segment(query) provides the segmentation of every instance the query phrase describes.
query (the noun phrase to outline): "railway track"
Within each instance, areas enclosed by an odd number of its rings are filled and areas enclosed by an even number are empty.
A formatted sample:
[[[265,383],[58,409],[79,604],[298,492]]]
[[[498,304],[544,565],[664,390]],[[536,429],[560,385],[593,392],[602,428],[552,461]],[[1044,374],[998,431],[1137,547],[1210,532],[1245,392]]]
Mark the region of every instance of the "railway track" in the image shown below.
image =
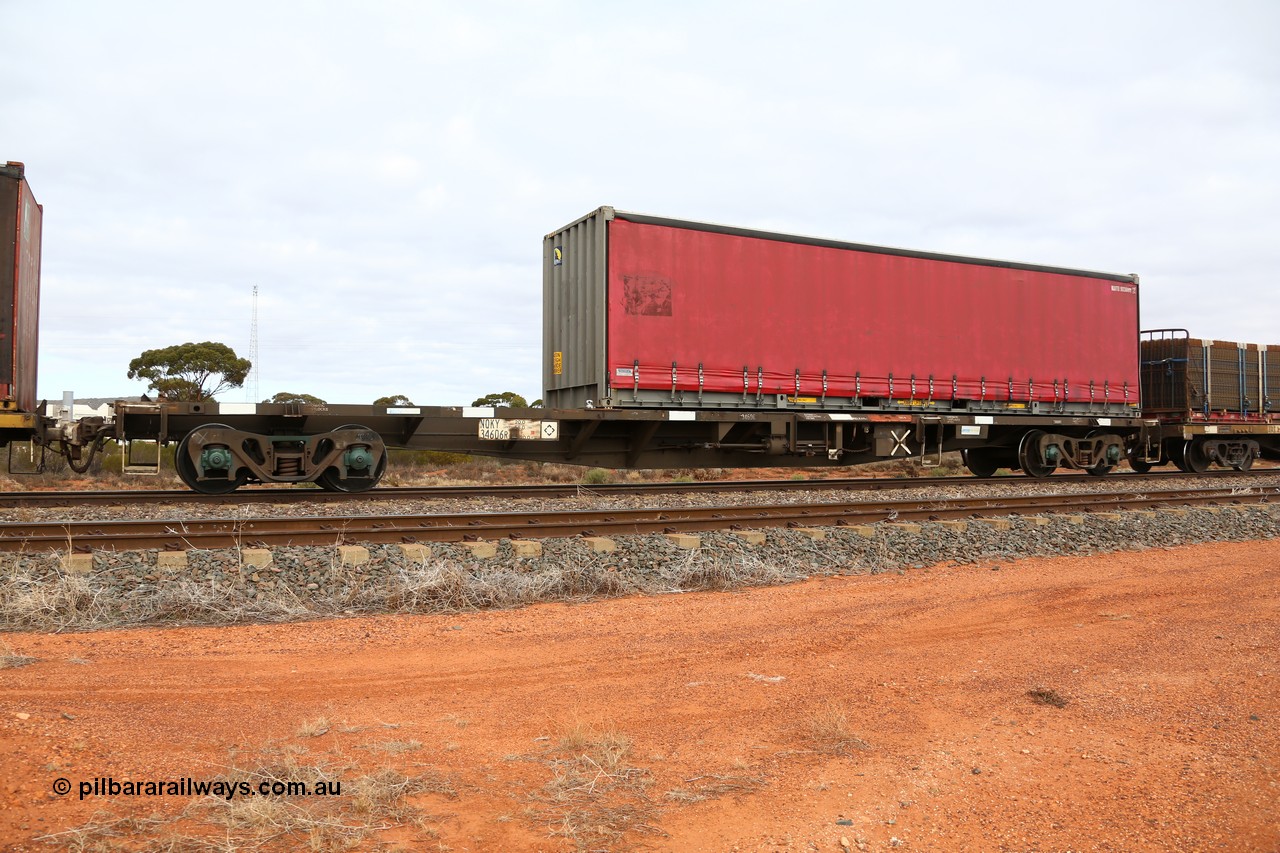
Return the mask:
[[[226,495],[208,495],[186,490],[124,490],[0,492],[0,508],[19,508],[149,504],[207,504],[304,503],[366,501],[398,501],[487,497],[530,498],[555,498],[622,495],[816,490],[895,491],[929,487],[960,486],[1006,482],[1013,484],[1035,482],[1020,474],[982,479],[969,476],[902,479],[842,478],[807,480],[726,480],[722,481],[621,483],[596,485],[550,484],[378,488],[359,494],[337,493],[309,487],[269,487],[241,489]],[[1101,481],[1086,474],[1054,475],[1049,483],[1156,482],[1190,476],[1178,470],[1143,474],[1131,473],[1116,474]],[[1207,478],[1265,476],[1280,473],[1280,469],[1256,469],[1250,472],[1214,471],[1196,477]]]
[[[582,535],[616,535],[790,526],[795,527],[856,525],[887,521],[923,521],[1062,512],[1097,512],[1183,506],[1264,503],[1280,500],[1280,486],[1268,485],[1245,490],[1208,486],[1203,488],[921,500],[900,500],[732,506],[483,513],[362,515],[357,517],[305,517],[189,520],[102,520],[0,524],[0,551],[176,550],[279,546],[431,542],[453,542],[479,539],[568,537]]]

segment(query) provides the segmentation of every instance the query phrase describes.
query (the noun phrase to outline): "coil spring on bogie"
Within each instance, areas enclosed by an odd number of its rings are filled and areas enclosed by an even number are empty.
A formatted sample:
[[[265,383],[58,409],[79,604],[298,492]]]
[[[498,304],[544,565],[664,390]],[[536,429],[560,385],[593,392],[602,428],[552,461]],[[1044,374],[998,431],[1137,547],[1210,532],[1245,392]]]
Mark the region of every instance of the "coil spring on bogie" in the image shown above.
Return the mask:
[[[276,458],[276,476],[283,478],[290,477],[300,477],[303,472],[303,459],[299,456],[285,456]]]

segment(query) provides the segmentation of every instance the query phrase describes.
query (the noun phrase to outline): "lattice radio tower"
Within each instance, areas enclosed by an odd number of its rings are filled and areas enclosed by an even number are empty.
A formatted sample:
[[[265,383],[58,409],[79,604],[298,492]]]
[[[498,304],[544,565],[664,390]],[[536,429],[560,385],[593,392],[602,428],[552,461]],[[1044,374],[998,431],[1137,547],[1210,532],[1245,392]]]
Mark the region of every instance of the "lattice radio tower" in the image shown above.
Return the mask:
[[[252,381],[250,391],[252,396],[246,401],[256,403],[260,398],[259,336],[258,331],[258,286],[254,284],[252,292],[252,313],[249,349],[249,358],[251,362],[251,371]]]

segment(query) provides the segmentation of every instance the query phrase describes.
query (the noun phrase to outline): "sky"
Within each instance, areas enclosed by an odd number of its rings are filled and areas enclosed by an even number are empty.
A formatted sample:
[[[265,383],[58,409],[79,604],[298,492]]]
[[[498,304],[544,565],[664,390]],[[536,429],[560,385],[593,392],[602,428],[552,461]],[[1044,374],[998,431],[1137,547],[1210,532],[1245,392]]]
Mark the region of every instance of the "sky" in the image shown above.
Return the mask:
[[[0,160],[21,161],[44,216],[38,394],[46,398],[131,396],[146,388],[126,377],[129,362],[145,350],[191,341],[221,341],[248,357],[257,287],[258,360],[245,387],[220,394],[222,401],[257,401],[279,392],[309,393],[333,403],[365,403],[399,393],[422,405],[459,405],[500,390],[541,397],[541,237],[599,207],[858,242],[1140,275],[1142,327],[1183,327],[1196,336],[1280,345],[1280,2],[1248,2],[773,2],[254,2],[188,3],[0,0],[7,38],[0,54]]]

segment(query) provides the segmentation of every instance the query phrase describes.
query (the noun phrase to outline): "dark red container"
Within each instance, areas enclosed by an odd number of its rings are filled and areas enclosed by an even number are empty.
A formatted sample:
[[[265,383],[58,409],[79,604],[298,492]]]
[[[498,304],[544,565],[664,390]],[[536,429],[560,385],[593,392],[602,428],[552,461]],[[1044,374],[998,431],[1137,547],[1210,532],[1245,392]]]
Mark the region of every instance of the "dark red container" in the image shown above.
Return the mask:
[[[1139,394],[1137,277],[894,249],[657,218],[604,208],[547,237],[544,249],[544,333],[546,402],[550,406],[575,407],[589,399],[617,406],[864,407],[939,400],[967,406],[995,401],[1036,410],[1043,404],[1097,402],[1119,412],[1136,410]]]
[[[0,168],[0,407],[34,412],[36,404],[40,263],[41,251],[42,207],[36,202],[24,177],[23,163],[11,162]]]

